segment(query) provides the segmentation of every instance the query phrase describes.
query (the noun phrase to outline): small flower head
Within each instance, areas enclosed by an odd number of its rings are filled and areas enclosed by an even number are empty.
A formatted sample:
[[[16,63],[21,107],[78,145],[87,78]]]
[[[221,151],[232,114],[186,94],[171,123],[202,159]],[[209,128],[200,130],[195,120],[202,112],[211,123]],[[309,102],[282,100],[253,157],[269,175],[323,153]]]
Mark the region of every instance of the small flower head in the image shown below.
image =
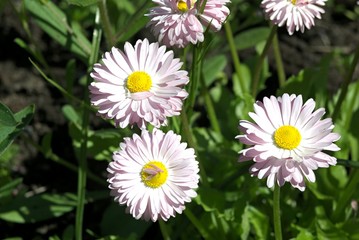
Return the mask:
[[[149,44],[148,39],[138,40],[134,47],[129,43],[125,43],[124,52],[114,47],[112,48],[111,52],[106,52],[102,60],[103,64],[95,64],[91,76],[95,81],[91,83],[89,88],[91,93],[91,103],[98,107],[98,113],[105,118],[113,119],[116,125],[124,128],[129,125],[136,125],[141,128],[145,128],[147,122],[157,127],[166,124],[166,118],[179,114],[182,108],[182,103],[188,94],[183,88],[189,81],[187,71],[180,70],[182,64],[179,59],[173,57],[173,51],[167,51],[165,46],[159,47],[159,43],[153,43]]]
[[[111,194],[120,205],[127,205],[127,210],[134,218],[155,221],[160,219],[167,221],[171,216],[174,217],[176,213],[181,213],[185,208],[185,203],[191,201],[196,195],[195,189],[198,187],[199,177],[198,173],[199,171],[198,163],[195,159],[194,149],[187,147],[187,143],[180,143],[181,137],[175,134],[171,131],[165,134],[161,130],[154,129],[152,133],[143,130],[141,136],[134,134],[132,138],[125,138],[123,143],[120,144],[120,150],[113,153],[113,160],[108,167],[108,181]]]
[[[158,37],[159,41],[169,47],[174,46],[180,48],[186,47],[189,43],[195,44],[204,40],[203,29],[202,22],[206,27],[210,24],[211,29],[215,31],[219,31],[223,23],[226,19],[229,13],[229,9],[224,5],[230,1],[228,0],[207,0],[204,11],[201,15],[198,11],[198,5],[202,3],[202,0],[151,0],[159,6],[151,8],[149,13],[145,15],[151,18],[148,26],[152,27],[152,32]]]
[[[264,9],[265,13],[272,22],[280,27],[286,25],[289,34],[292,35],[295,31],[299,31],[304,32],[305,28],[310,29],[315,25],[315,18],[321,19],[321,15],[326,11],[322,8],[327,0],[262,0],[261,7]]]
[[[239,161],[245,161],[252,160],[256,163],[250,168],[251,175],[260,178],[267,178],[267,187],[273,187],[276,181],[280,187],[286,182],[290,182],[292,186],[302,191],[305,190],[304,176],[309,182],[315,182],[314,170],[320,167],[326,167],[336,164],[336,159],[323,152],[323,150],[332,151],[337,151],[340,149],[333,142],[337,141],[341,135],[331,132],[334,127],[330,118],[320,120],[326,111],[322,108],[313,112],[316,103],[311,99],[303,104],[302,96],[284,94],[282,97],[275,98],[273,95],[269,98],[265,97],[262,102],[258,100],[254,105],[254,112],[248,114],[254,120],[254,124],[245,120],[241,120],[239,124],[239,129],[245,134],[235,137],[243,143],[252,146],[241,151]]]

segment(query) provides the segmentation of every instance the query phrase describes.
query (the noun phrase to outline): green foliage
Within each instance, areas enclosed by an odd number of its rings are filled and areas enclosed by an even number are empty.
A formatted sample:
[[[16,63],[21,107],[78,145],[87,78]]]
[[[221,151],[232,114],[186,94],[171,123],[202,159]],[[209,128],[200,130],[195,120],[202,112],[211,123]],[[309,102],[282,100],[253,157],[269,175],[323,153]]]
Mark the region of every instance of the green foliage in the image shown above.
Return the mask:
[[[76,195],[70,193],[66,193],[61,195],[55,194],[44,194],[36,195],[31,197],[21,196],[16,197],[6,204],[0,207],[0,218],[9,222],[20,223],[33,223],[60,216],[64,214],[73,210],[76,205]]]
[[[90,105],[88,95],[88,85],[92,80],[90,72],[103,53],[109,51],[113,45],[123,51],[123,43],[127,41],[133,44],[139,39],[147,38],[151,41],[157,40],[146,26],[150,18],[145,15],[154,4],[148,0],[133,1],[127,0],[64,0],[60,1],[40,0],[23,0],[21,6],[11,3],[24,31],[14,39],[15,43],[31,55],[30,61],[37,71],[46,81],[54,98],[61,94],[59,115],[66,121],[60,126],[51,126],[37,139],[23,138],[27,145],[13,144],[14,139],[22,133],[35,114],[41,119],[42,112],[36,113],[33,104],[14,114],[6,105],[0,103],[0,212],[1,226],[0,237],[8,240],[23,239],[22,233],[4,236],[7,227],[45,226],[49,222],[56,222],[56,229],[46,235],[34,229],[33,239],[68,240],[78,238],[108,240],[137,239],[166,239],[166,232],[173,239],[274,239],[272,190],[266,187],[266,180],[250,176],[248,170],[254,162],[238,162],[238,153],[247,147],[234,138],[241,134],[238,128],[239,120],[250,120],[248,113],[253,111],[253,103],[263,95],[302,94],[304,102],[313,97],[317,108],[322,107],[326,109],[326,117],[332,117],[344,88],[329,91],[327,86],[332,84],[332,71],[337,71],[344,80],[355,58],[350,44],[344,49],[328,46],[326,29],[319,30],[311,29],[313,35],[296,35],[290,38],[284,35],[286,29],[278,28],[279,41],[303,41],[313,36],[324,42],[325,55],[320,48],[316,53],[321,59],[314,65],[299,70],[278,87],[269,85],[268,81],[277,81],[279,69],[271,47],[261,58],[272,29],[259,10],[260,1],[231,0],[230,8],[231,14],[221,32],[215,33],[207,29],[204,42],[181,49],[172,48],[175,57],[184,62],[183,69],[189,72],[190,80],[186,88],[189,94],[180,116],[169,118],[167,126],[161,128],[165,131],[174,130],[190,148],[194,148],[200,168],[201,177],[197,195],[181,214],[177,214],[166,222],[156,223],[137,220],[125,212],[126,206],[119,206],[117,198],[115,204],[106,183],[106,168],[124,138],[141,131],[136,127],[123,129],[113,127],[113,120],[105,120],[95,116],[96,108]],[[322,239],[359,239],[359,227],[358,211],[355,207],[359,200],[359,180],[357,166],[359,159],[359,84],[356,70],[342,104],[338,118],[334,120],[334,132],[340,133],[341,138],[337,143],[341,150],[332,154],[346,164],[315,170],[316,182],[307,184],[306,192],[301,192],[286,183],[281,189],[281,211],[283,239],[307,240]],[[20,164],[31,166],[37,158],[45,158],[41,164],[52,167],[49,162],[59,163],[71,174],[78,174],[79,182],[72,182],[60,189],[51,185],[39,186],[30,180],[39,173],[13,170]],[[347,21],[359,19],[359,6],[349,8],[343,3],[332,2],[327,5],[333,8],[333,14],[342,14]],[[27,148],[38,150],[36,158],[24,163],[12,163]],[[252,95],[253,79],[257,73],[259,77],[257,93]],[[294,61],[291,56],[283,55],[285,65]],[[43,46],[33,37],[45,35]],[[6,5],[6,1],[0,1],[0,14]],[[59,179],[51,178],[44,180],[53,183]],[[37,193],[38,187],[46,192]],[[263,64],[261,68],[256,69],[259,63]],[[55,51],[51,51],[53,46],[58,47]],[[50,57],[45,54],[58,54]],[[77,184],[78,192],[73,191]],[[308,45],[308,54],[312,49]],[[84,215],[80,210],[84,206]]]
[[[11,111],[8,107],[1,103],[0,104],[0,130],[1,128],[0,135],[0,155],[8,148],[13,141],[24,129],[29,123],[33,116],[35,107],[31,105],[14,114]]]
[[[45,32],[53,39],[76,55],[84,61],[89,57],[91,50],[91,44],[83,33],[80,25],[75,23],[71,23],[70,19],[67,18],[65,13],[58,7],[50,1],[24,0],[26,9],[31,13],[39,27]]]

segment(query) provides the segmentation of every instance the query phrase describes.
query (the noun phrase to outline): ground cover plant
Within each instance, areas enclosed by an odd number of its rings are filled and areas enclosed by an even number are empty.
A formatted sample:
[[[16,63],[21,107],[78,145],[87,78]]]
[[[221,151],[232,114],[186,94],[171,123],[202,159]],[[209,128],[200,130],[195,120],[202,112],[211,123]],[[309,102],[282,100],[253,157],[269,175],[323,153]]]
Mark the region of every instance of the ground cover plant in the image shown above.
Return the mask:
[[[359,185],[359,2],[326,0],[151,0],[58,0],[1,0],[0,5],[1,38],[0,67],[0,239],[276,239],[359,239],[358,217]]]

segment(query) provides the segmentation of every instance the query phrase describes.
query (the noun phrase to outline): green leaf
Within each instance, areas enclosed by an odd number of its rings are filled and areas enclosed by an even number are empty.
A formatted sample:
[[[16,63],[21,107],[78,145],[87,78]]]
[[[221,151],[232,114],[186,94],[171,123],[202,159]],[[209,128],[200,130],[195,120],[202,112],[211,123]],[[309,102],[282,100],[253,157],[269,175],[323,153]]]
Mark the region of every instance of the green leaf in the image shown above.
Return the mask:
[[[21,183],[22,183],[22,178],[17,178],[10,182],[0,188],[0,199],[11,196],[12,195],[12,191]]]
[[[252,206],[247,205],[249,206],[246,206],[245,210],[242,216],[242,222],[241,226],[242,230],[241,239],[247,239],[252,229],[254,230],[256,237],[255,239],[267,239],[268,237],[269,227],[268,229],[269,223],[268,216],[267,216]],[[250,225],[247,223],[248,221]]]
[[[315,209],[316,217],[316,224],[317,236],[319,240],[333,239],[344,240],[348,239],[344,231],[339,230],[328,218],[325,213],[325,211],[323,207],[318,205]]]
[[[16,126],[17,123],[15,119],[11,110],[5,105],[0,102],[0,127],[7,126]]]
[[[35,105],[30,105],[17,113],[13,115],[14,118],[17,123],[16,127],[3,127],[0,132],[0,155],[2,154],[13,141],[23,130],[28,123],[29,123],[33,116],[35,107],[33,106]]]
[[[285,86],[280,89],[277,94],[281,95],[285,93],[293,93],[298,95],[301,94],[304,100],[311,98],[315,98],[317,106],[324,106],[324,99],[327,99],[328,94],[326,93],[327,89],[322,86],[327,86],[328,76],[331,61],[333,57],[331,53],[322,58],[320,63],[318,66],[301,70],[298,75],[290,77],[286,82]]]
[[[112,203],[103,213],[103,217],[100,224],[102,235],[115,235],[121,239],[142,239],[142,238],[149,227],[154,224],[151,221],[147,222],[134,219],[130,214],[125,214],[125,207],[117,204]],[[117,224],[113,223],[120,223],[121,227]]]
[[[39,26],[43,30],[48,34],[56,41],[77,55],[83,61],[87,63],[87,58],[89,57],[91,50],[91,44],[83,34],[79,28],[69,22],[64,12],[54,4],[50,1],[25,0],[25,5],[26,9],[30,12]]]
[[[76,126],[80,126],[82,121],[81,122],[81,117],[80,117],[78,112],[70,105],[66,105],[62,107],[62,111],[64,115],[68,120],[76,125]]]
[[[119,142],[122,136],[117,129],[105,129],[101,130],[94,131],[90,130],[88,131],[87,152],[88,156],[97,160],[103,160],[110,161],[112,158],[113,151],[118,150]],[[71,139],[72,137],[75,152],[78,157],[83,136],[82,132],[80,130],[80,126],[74,124],[70,124],[69,128]]]
[[[76,200],[73,194],[42,194],[31,197],[19,196],[15,198],[8,204],[0,207],[0,219],[10,222],[21,223],[32,223],[60,216],[74,209],[76,205]]]
[[[82,7],[86,7],[97,3],[98,2],[100,1],[98,0],[67,0],[65,1],[69,4],[80,6]]]
[[[198,195],[196,199],[195,200],[198,204],[202,206],[205,211],[209,212],[216,211],[220,212],[224,212],[224,208],[225,200],[223,197],[223,192],[210,188],[203,186],[202,187],[198,189]]]
[[[141,17],[135,21],[133,23],[129,28],[129,26],[125,27],[124,32],[123,30],[122,34],[117,41],[119,42],[123,42],[126,41],[142,29],[143,29],[148,22],[148,18],[144,16],[142,17]],[[147,12],[147,9],[146,10]]]
[[[235,44],[237,50],[241,50],[253,47],[259,43],[260,43],[264,41],[268,38],[270,31],[271,30],[267,27],[260,27],[256,28],[253,28],[242,32],[235,36],[234,40]]]
[[[202,70],[204,79],[206,83],[206,86],[210,86],[216,78],[222,72],[224,68],[227,64],[227,58],[223,55],[217,55],[217,56],[210,58],[206,58],[204,61],[203,68]]]

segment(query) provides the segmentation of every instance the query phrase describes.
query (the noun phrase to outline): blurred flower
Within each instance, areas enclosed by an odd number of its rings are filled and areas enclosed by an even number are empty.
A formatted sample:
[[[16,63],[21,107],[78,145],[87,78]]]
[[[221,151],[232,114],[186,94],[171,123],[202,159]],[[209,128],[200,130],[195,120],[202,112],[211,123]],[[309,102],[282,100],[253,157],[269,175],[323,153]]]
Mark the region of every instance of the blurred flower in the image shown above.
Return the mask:
[[[111,194],[120,205],[127,205],[126,211],[130,213],[135,218],[156,221],[160,219],[167,221],[171,216],[175,216],[176,212],[180,214],[185,208],[184,204],[189,201],[197,195],[194,189],[198,187],[199,177],[198,173],[199,171],[198,163],[195,159],[194,149],[188,148],[186,143],[180,143],[181,137],[175,134],[171,131],[165,134],[160,130],[154,129],[151,134],[146,130],[142,131],[141,136],[134,134],[132,138],[125,138],[123,143],[120,144],[120,150],[113,153],[113,159],[107,170],[109,172],[108,179]]]
[[[325,12],[322,6],[325,6],[325,2],[328,0],[263,0],[260,7],[264,8],[265,13],[272,22],[280,27],[286,24],[287,29],[289,34],[292,35],[295,31],[299,31],[304,32],[305,28],[309,29],[315,25],[314,20],[316,18],[321,19],[321,15]]]
[[[336,158],[322,152],[323,150],[334,151],[340,150],[337,145],[333,143],[340,138],[339,134],[331,132],[334,127],[330,118],[320,120],[326,111],[322,108],[313,112],[315,105],[314,100],[310,99],[303,105],[302,96],[284,94],[282,97],[275,98],[273,95],[269,98],[265,97],[262,102],[258,100],[254,105],[254,113],[250,111],[249,116],[253,119],[255,123],[244,120],[240,120],[239,127],[244,134],[235,137],[245,144],[253,146],[240,152],[239,162],[252,160],[256,163],[250,168],[251,175],[256,176],[260,179],[267,177],[267,187],[273,187],[276,181],[280,187],[286,182],[290,182],[292,186],[302,191],[306,190],[303,174],[309,182],[315,182],[315,176],[313,170],[322,167],[328,167],[336,164]]]
[[[158,36],[159,41],[169,47],[174,46],[179,48],[183,48],[190,43],[195,44],[204,40],[203,29],[201,21],[206,28],[210,23],[210,28],[215,31],[219,31],[224,22],[229,14],[229,9],[224,5],[230,2],[230,0],[207,0],[204,10],[202,14],[198,13],[198,4],[202,4],[203,0],[151,0],[159,6],[151,8],[149,13],[145,15],[151,18],[148,26],[150,26],[154,35]]]
[[[182,63],[178,58],[174,58],[173,51],[167,51],[165,46],[159,47],[159,43],[153,43],[149,44],[148,39],[137,41],[134,47],[127,42],[124,47],[124,52],[114,47],[112,48],[111,52],[106,52],[102,60],[103,64],[95,64],[94,69],[90,76],[97,81],[92,82],[89,88],[91,93],[91,103],[99,108],[98,113],[105,118],[114,119],[116,125],[124,128],[128,125],[132,126],[135,124],[142,129],[146,127],[146,122],[158,127],[166,124],[166,117],[170,117],[175,115],[179,115],[182,108],[183,99],[187,97],[188,93],[183,88],[189,81],[187,71],[180,70]]]

